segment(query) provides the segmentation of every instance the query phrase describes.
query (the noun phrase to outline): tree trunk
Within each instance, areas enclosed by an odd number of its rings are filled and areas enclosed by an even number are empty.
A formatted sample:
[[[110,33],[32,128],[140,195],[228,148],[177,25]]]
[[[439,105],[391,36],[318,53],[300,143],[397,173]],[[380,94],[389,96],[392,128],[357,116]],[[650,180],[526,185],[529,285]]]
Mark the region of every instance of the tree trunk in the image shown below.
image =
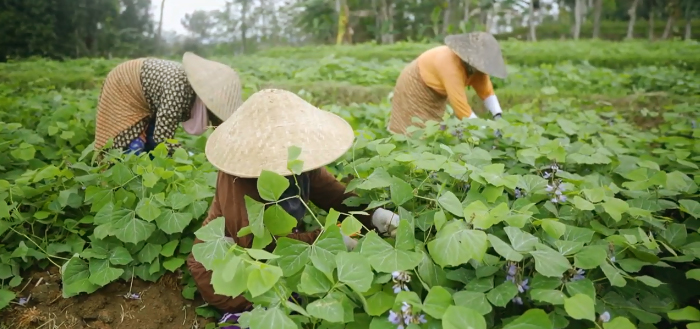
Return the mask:
[[[688,41],[692,39],[691,26],[691,17],[689,17],[686,19],[685,28],[685,32],[684,39]]]
[[[596,0],[594,6],[593,38],[599,38],[600,36],[600,28],[601,18],[602,14],[603,0]]]
[[[393,10],[391,4],[391,0],[381,0],[380,4],[381,8],[381,14],[383,23],[382,26],[382,44],[393,44]],[[388,31],[384,31],[384,27],[388,23]]]
[[[575,21],[573,36],[574,40],[578,40],[580,35],[581,25],[582,24],[584,0],[576,0],[575,3],[574,15]]]
[[[664,40],[668,39],[671,34],[672,30],[673,27],[675,22],[675,18],[673,14],[670,14],[668,18],[662,37],[663,41]]]
[[[684,38],[687,42],[688,41],[692,39],[691,27],[691,23],[693,12],[693,4],[697,5],[697,3],[689,0],[690,1],[686,1],[685,18],[685,31]]]
[[[530,0],[529,3],[529,15],[528,19],[529,31],[529,40],[534,42],[537,41],[536,35],[535,16],[534,0]]]
[[[639,2],[639,0],[634,0],[628,11],[628,13],[630,17],[626,39],[632,39],[634,36],[634,27],[636,19],[636,9]]]
[[[450,0],[446,0],[447,2],[447,7],[444,9],[443,14],[443,23],[442,32],[445,36],[447,34],[449,29],[452,6],[452,1]]]
[[[162,53],[162,29],[164,12],[164,8],[165,0],[162,0],[161,2],[160,15],[158,29],[156,41],[156,50],[158,53]]]
[[[648,35],[649,41],[653,41],[654,39],[655,18],[655,13],[653,9],[654,8],[651,8],[649,14],[649,22]]]

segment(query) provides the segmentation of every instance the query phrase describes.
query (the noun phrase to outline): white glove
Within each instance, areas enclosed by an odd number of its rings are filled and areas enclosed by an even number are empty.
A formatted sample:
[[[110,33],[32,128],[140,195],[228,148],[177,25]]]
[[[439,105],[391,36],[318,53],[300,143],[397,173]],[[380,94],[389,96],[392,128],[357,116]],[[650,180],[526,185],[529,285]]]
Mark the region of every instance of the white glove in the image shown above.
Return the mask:
[[[341,233],[344,242],[348,251],[352,251],[357,246],[358,242],[358,241]]]
[[[499,102],[496,96],[497,95],[491,95],[484,100],[484,105],[492,115],[494,117],[501,114],[502,112]]]
[[[398,215],[393,212],[386,210],[382,208],[377,208],[372,216],[372,224],[382,233],[389,232],[392,237],[396,236],[396,231],[398,227],[400,219]]]

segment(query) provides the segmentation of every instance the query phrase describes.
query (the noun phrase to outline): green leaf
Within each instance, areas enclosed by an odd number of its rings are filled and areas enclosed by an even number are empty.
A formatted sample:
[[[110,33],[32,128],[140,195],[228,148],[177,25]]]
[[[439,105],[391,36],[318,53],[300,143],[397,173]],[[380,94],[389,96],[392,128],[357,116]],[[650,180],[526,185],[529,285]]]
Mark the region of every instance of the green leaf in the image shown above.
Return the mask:
[[[596,209],[595,208],[595,206],[590,202],[578,196],[574,196],[573,201],[574,206],[579,209],[584,211],[588,211]]]
[[[390,187],[391,200],[397,207],[409,201],[413,198],[413,188],[410,184],[399,178],[393,176]]]
[[[616,268],[606,262],[606,263],[600,265],[601,270],[603,271],[605,275],[613,286],[622,287],[626,286],[626,281],[623,276],[621,272]]]
[[[700,269],[694,269],[686,272],[686,278],[700,281]]]
[[[104,286],[120,277],[124,271],[121,269],[110,267],[109,260],[92,259],[89,264],[89,273],[90,271],[89,281],[93,284],[99,286]]]
[[[164,244],[160,252],[160,254],[166,257],[172,257],[179,242],[179,240],[173,240],[169,242],[165,244]]]
[[[663,282],[655,278],[649,276],[643,275],[645,276],[639,276],[635,278],[648,286],[653,287],[658,287],[663,284],[665,284]]]
[[[90,275],[90,271],[87,263],[79,258],[76,254],[65,263],[64,263],[61,270],[63,286],[62,292],[63,298],[69,298],[77,295],[81,293],[94,293],[100,286],[92,283],[89,279]]]
[[[452,303],[452,297],[449,291],[444,288],[439,286],[436,286],[431,288],[423,303],[423,311],[427,314],[434,318],[438,319],[442,319],[442,317],[445,313],[447,309]]]
[[[257,189],[259,194],[261,198],[267,201],[277,201],[287,188],[289,188],[290,184],[289,180],[283,176],[267,170],[263,170],[257,180]]]
[[[0,310],[1,310],[10,305],[10,302],[16,298],[16,294],[14,292],[7,290],[4,289],[0,289]]]
[[[111,250],[108,254],[108,258],[111,264],[116,265],[127,265],[133,261],[131,254],[126,248],[119,246]]]
[[[685,199],[679,201],[680,207],[681,210],[689,214],[695,218],[700,220],[700,202],[695,201],[693,200]]]
[[[547,328],[552,328],[552,323],[550,319],[547,314],[543,310],[539,309],[530,309],[516,319],[504,326],[503,329],[524,329]]]
[[[506,259],[512,261],[518,262],[522,260],[523,256],[519,253],[512,249],[511,246],[506,243],[494,235],[488,234],[488,239],[495,251]]]
[[[347,250],[342,237],[340,230],[337,226],[333,226],[326,229],[317,240],[315,244],[311,247],[310,258],[314,266],[323,272],[331,276],[333,271],[336,267],[335,254]]]
[[[307,306],[307,311],[311,316],[331,322],[339,323],[343,323],[344,317],[344,309],[340,301],[331,297],[332,296],[328,296],[324,298],[314,301]]]
[[[530,291],[530,295],[533,300],[535,300],[556,305],[560,305],[564,304],[564,301],[566,297],[562,292],[558,290],[540,289],[533,289]]]
[[[375,294],[367,298],[367,303],[365,309],[368,315],[375,316],[379,316],[383,314],[392,308],[395,300],[395,296],[384,291],[380,291]]]
[[[571,265],[568,260],[564,256],[557,252],[552,250],[538,250],[529,252],[535,259],[535,268],[538,273],[548,277],[561,277],[563,273],[571,267]]]
[[[304,242],[297,240],[284,237],[278,239],[276,247],[273,253],[281,257],[277,259],[277,265],[283,270],[285,277],[289,277],[301,271],[309,261],[311,246]]]
[[[362,243],[360,252],[362,256],[369,260],[371,265],[377,272],[390,273],[396,271],[412,270],[422,262],[422,255],[416,252],[396,249],[387,242],[383,240],[374,232],[369,232]]]
[[[573,318],[579,320],[586,320],[595,321],[595,316],[594,301],[589,296],[582,294],[578,294],[566,299],[564,302],[564,307],[567,314]]]
[[[163,262],[162,265],[165,269],[171,272],[174,272],[179,269],[184,265],[185,261],[185,260],[181,258],[175,257],[176,258],[171,258]]]
[[[592,269],[597,267],[606,262],[607,256],[607,250],[605,246],[599,245],[594,245],[590,246],[585,246],[582,250],[575,254],[574,259],[574,266],[584,269]]]
[[[445,210],[449,212],[458,217],[464,217],[463,208],[458,198],[450,191],[447,191],[438,197],[438,202],[441,207]]]
[[[490,302],[495,306],[500,307],[505,307],[518,293],[518,288],[512,281],[507,281],[502,283],[498,286],[488,292],[487,297]]]
[[[622,200],[615,198],[608,198],[602,205],[606,212],[616,221],[620,221],[622,218],[622,214],[628,211],[630,207],[628,203]]]
[[[151,243],[147,243],[141,250],[137,255],[138,262],[146,263],[150,263],[158,256],[162,249],[161,245]]]
[[[515,227],[505,227],[504,229],[511,243],[511,245],[516,251],[523,252],[531,251],[534,247],[539,241],[536,237],[528,233],[524,232],[519,229]]]
[[[690,306],[686,306],[685,308],[679,309],[674,310],[667,313],[669,319],[676,321],[700,321],[700,311],[694,307]]]
[[[196,243],[192,248],[192,253],[195,259],[203,265],[207,270],[211,270],[213,267],[213,262],[218,259],[223,259],[229,250],[234,244],[233,239],[226,237],[224,233],[225,227],[225,219],[222,217],[218,217],[207,224],[195,232],[195,235],[205,243]]]
[[[180,212],[169,209],[162,212],[160,216],[156,218],[156,222],[158,226],[161,230],[167,234],[172,234],[183,233],[185,229],[191,222],[194,219],[192,213]]]
[[[120,240],[124,242],[136,244],[147,240],[155,230],[156,226],[153,224],[137,218],[134,216],[127,216],[114,223],[112,227],[115,231],[115,236]]]
[[[264,226],[264,222],[265,204],[259,202],[253,199],[246,195],[244,198],[250,228],[254,235],[259,237],[263,236],[265,227]]]
[[[265,264],[255,264],[259,267],[253,269],[249,273],[247,281],[247,286],[253,298],[254,297],[260,296],[272,288],[279,280],[283,274],[282,270],[278,267]]]
[[[436,238],[428,243],[428,249],[436,264],[443,266],[457,266],[469,262],[469,260],[474,259],[481,261],[486,253],[488,246],[488,237],[485,232],[478,230],[469,230],[464,222],[459,220],[453,220],[448,223],[437,233]]]
[[[264,211],[263,220],[265,226],[273,236],[285,236],[290,234],[294,228],[298,226],[298,221],[293,217],[278,204],[273,204]]]
[[[217,259],[213,264],[211,283],[214,289],[215,293],[226,296],[239,296],[246,290],[248,278],[248,268],[245,262],[240,257],[236,256],[232,253],[228,253],[221,259]]]
[[[161,211],[156,204],[153,203],[151,199],[143,199],[137,207],[136,214],[141,218],[145,220],[150,222],[154,220],[161,215]]]
[[[299,327],[278,307],[274,307],[266,310],[258,309],[253,316],[250,317],[250,329],[296,329]]]
[[[332,284],[323,272],[310,265],[306,265],[301,275],[300,282],[298,286],[299,292],[310,295],[323,294],[328,292],[331,288]]]
[[[362,228],[363,227],[362,223],[353,216],[347,216],[343,221],[341,225],[341,232],[347,236],[350,236],[354,234],[359,232]]]
[[[245,249],[248,254],[248,255],[257,260],[266,260],[275,259],[279,258],[279,256],[260,249],[256,249],[248,248],[250,249]]]
[[[628,319],[624,317],[617,317],[606,323],[603,323],[603,328],[606,329],[636,329],[635,325]]]
[[[358,293],[364,293],[370,289],[374,276],[369,263],[366,258],[357,253],[339,252],[336,257],[336,262],[338,273],[338,280],[346,284]]]
[[[449,306],[442,318],[442,328],[445,329],[486,329],[486,322],[483,316],[474,310],[459,306]]]
[[[467,290],[457,292],[453,295],[453,299],[456,305],[465,307],[476,311],[482,315],[485,315],[491,313],[492,309],[491,305],[488,301],[485,293],[481,292],[471,291],[465,291]]]
[[[566,225],[560,222],[550,219],[542,219],[541,224],[542,227],[549,236],[555,239],[558,239],[565,234],[566,230]]]

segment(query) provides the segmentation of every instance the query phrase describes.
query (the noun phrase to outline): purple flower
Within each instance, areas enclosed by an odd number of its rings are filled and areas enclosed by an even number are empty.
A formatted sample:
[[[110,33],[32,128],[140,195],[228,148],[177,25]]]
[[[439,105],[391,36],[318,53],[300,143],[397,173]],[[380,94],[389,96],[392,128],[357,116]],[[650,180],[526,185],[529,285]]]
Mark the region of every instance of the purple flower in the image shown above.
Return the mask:
[[[392,274],[392,279],[394,283],[393,288],[394,293],[397,294],[402,291],[409,291],[408,284],[411,280],[410,272],[405,271],[393,271]]]
[[[528,285],[528,281],[529,281],[526,277],[524,280],[520,282],[517,286],[520,293],[523,293],[531,288]]]
[[[606,323],[610,321],[611,317],[608,311],[606,311],[599,316],[600,321]]]
[[[509,276],[515,276],[517,273],[517,266],[514,264],[510,264],[508,268],[508,272],[507,272]]]
[[[21,306],[23,306],[29,302],[28,298],[22,297],[20,298],[19,299],[18,304]]]
[[[585,278],[585,271],[582,269],[578,269],[573,276],[572,275],[571,281],[576,281],[581,280]]]
[[[398,324],[402,321],[401,320],[400,314],[397,313],[392,310],[391,309],[388,318],[389,322],[390,322],[395,325],[400,325]]]
[[[439,127],[440,132],[441,131],[445,131],[446,130],[446,126],[443,122]]]
[[[614,256],[613,255],[610,259],[611,262],[615,263],[616,261],[616,257]]]
[[[521,198],[525,196],[525,192],[523,192],[521,188],[516,187],[514,191],[515,193],[515,197],[517,198]]]
[[[126,293],[123,297],[127,299],[138,300],[140,300],[141,299],[140,294],[134,293]]]
[[[544,172],[542,176],[544,177],[542,178],[549,179],[551,177],[551,173],[548,172]]]
[[[519,305],[523,305],[523,302],[521,297],[517,296],[516,297],[512,299],[512,302]]]

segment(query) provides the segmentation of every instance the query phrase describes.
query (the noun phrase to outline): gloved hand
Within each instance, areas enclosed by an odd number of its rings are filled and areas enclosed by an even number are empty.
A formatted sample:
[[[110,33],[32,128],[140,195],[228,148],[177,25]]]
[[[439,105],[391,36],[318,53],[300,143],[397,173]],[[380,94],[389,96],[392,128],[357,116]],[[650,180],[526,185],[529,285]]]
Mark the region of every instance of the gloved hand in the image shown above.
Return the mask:
[[[344,242],[348,251],[349,252],[353,250],[357,246],[358,242],[358,241],[341,233]]]
[[[385,233],[389,232],[390,236],[395,237],[399,222],[400,219],[398,215],[393,212],[381,208],[377,208],[372,216],[372,223],[381,233]]]

